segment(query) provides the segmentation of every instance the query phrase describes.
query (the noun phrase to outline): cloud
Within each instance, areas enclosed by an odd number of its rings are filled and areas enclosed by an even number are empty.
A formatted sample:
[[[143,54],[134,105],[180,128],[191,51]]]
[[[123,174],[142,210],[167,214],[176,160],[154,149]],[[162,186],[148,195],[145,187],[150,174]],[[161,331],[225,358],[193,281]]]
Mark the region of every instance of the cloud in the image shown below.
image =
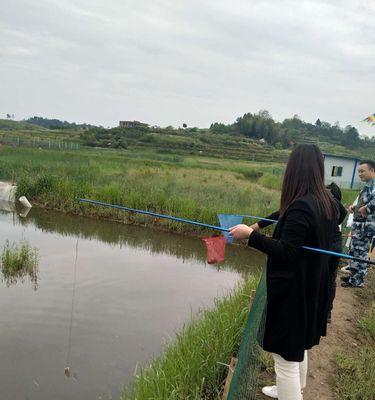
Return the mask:
[[[120,1],[86,0],[73,1],[41,0],[37,2],[3,0],[0,9],[0,79],[3,95],[0,101],[0,113],[12,112],[23,118],[34,114],[111,125],[122,119],[138,119],[158,125],[181,125],[184,121],[190,125],[207,126],[214,121],[230,122],[243,112],[267,109],[279,120],[297,113],[304,119],[312,121],[318,118],[357,126],[363,133],[371,133],[372,129],[357,123],[373,111],[375,92],[373,82],[374,71],[375,4],[368,1],[260,0],[251,2],[247,0],[189,0]]]

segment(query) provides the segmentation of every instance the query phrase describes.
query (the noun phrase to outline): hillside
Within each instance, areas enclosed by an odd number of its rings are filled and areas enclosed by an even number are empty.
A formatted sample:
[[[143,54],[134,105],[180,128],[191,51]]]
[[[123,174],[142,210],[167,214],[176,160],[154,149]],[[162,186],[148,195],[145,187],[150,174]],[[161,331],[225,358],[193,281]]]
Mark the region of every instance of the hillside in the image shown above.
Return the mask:
[[[348,126],[343,129],[337,124],[333,125],[317,120],[315,124],[306,123],[295,116],[280,123],[274,121],[267,111],[262,111],[257,114],[246,113],[232,124],[213,123],[209,129],[201,129],[194,127],[174,128],[170,126],[163,128],[155,126],[151,127],[143,124],[129,128],[121,127],[109,128],[97,127],[86,124],[78,124],[38,117],[34,117],[24,121],[0,120],[0,136],[3,143],[26,147],[51,147],[51,141],[56,141],[54,148],[77,148],[78,144],[90,147],[127,149],[132,150],[151,150],[162,153],[169,153],[179,155],[198,155],[255,161],[270,161],[285,162],[292,146],[301,143],[316,143],[324,152],[361,158],[373,158],[375,153],[375,138],[361,137],[354,127]],[[44,141],[48,141],[48,145],[43,145]]]

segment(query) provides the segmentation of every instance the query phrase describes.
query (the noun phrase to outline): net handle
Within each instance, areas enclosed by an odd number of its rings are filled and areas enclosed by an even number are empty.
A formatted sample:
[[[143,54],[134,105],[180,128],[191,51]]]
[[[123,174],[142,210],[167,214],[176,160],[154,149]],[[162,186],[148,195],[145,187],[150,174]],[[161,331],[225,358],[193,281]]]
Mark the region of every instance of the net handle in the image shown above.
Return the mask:
[[[208,228],[211,229],[218,230],[222,232],[229,232],[229,229],[218,226],[203,223],[196,221],[175,217],[168,215],[141,210],[123,206],[87,199],[80,198],[78,202],[108,207],[121,210],[130,212],[134,212],[140,214],[153,216],[159,218],[172,220],[178,222],[190,224]],[[368,260],[352,256],[342,253],[335,252],[327,250],[310,247],[306,246],[302,246],[303,249],[320,253],[325,254],[331,255],[356,261],[363,262],[368,264],[375,265],[375,261]],[[265,219],[263,218],[254,216],[254,218],[261,219]],[[276,222],[278,221],[272,220],[270,220]]]

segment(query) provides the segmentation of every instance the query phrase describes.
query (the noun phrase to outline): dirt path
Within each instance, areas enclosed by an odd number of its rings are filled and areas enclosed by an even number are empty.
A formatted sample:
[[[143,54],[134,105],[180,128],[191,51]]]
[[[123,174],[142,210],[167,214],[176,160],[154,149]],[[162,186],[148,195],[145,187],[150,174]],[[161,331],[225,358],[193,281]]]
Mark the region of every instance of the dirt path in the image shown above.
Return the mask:
[[[358,337],[358,320],[363,314],[363,309],[374,299],[375,287],[375,271],[373,270],[368,274],[367,285],[364,289],[356,289],[342,288],[340,285],[340,277],[338,277],[337,284],[337,290],[332,317],[332,322],[328,327],[327,337],[323,338],[319,346],[314,347],[309,353],[309,368],[307,386],[304,392],[304,400],[336,400],[330,384],[334,371],[333,361],[336,353],[339,349],[354,348],[361,345],[361,337]],[[259,397],[265,400],[270,398],[263,396]]]
[[[309,369],[307,385],[304,396],[304,400],[333,400],[334,396],[329,384],[329,380],[333,373],[332,361],[337,351],[342,348],[353,343],[356,332],[357,310],[356,304],[358,300],[354,293],[357,290],[342,288],[338,280],[336,297],[332,317],[332,322],[328,327],[327,337],[323,338],[319,346],[317,346],[309,352]]]
[[[333,363],[332,362],[338,350],[341,349],[355,348],[361,345],[361,338],[358,334],[358,321],[363,315],[364,310],[374,298],[375,278],[374,271],[370,271],[367,280],[367,286],[363,289],[358,289],[342,288],[340,285],[340,279],[337,280],[337,290],[332,317],[332,322],[328,327],[327,337],[323,338],[320,345],[312,349],[309,356],[310,363],[308,377],[308,381],[304,396],[304,400],[333,400],[335,397],[330,386],[330,381],[334,373]]]

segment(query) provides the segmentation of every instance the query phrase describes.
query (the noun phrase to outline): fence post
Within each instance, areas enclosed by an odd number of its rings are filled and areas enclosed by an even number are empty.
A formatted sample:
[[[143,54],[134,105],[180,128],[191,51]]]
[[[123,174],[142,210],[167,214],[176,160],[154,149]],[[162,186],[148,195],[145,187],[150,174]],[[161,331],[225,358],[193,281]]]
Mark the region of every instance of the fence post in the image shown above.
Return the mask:
[[[227,398],[229,391],[231,382],[235,369],[238,359],[234,357],[232,357],[229,367],[228,375],[227,376],[223,393],[222,398],[222,400],[227,400]]]

